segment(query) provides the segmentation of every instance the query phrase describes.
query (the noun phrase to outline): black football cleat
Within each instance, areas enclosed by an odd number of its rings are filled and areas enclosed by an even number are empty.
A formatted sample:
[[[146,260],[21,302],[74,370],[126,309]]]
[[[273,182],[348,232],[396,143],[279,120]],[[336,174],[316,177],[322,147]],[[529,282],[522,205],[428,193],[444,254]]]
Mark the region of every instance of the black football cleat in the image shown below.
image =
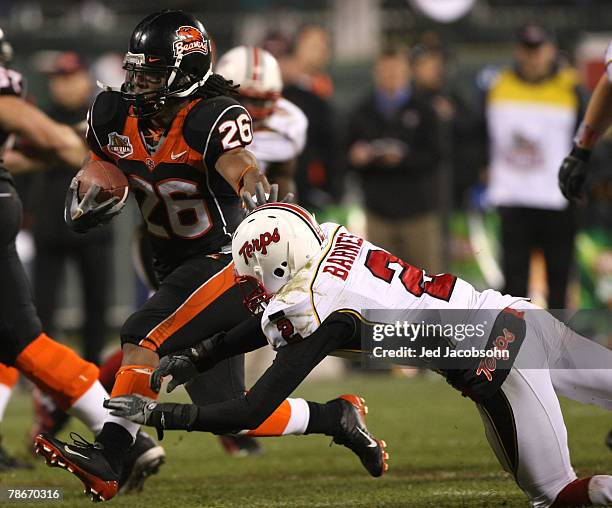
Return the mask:
[[[385,450],[386,445],[384,441],[375,439],[368,430],[365,421],[365,416],[368,410],[363,398],[351,394],[339,396],[336,400],[342,404],[342,413],[340,423],[340,429],[337,435],[333,437],[333,442],[346,447],[353,451],[360,459],[367,471],[374,477],[380,477],[388,468],[387,460],[389,455]]]
[[[258,440],[254,437],[243,435],[224,435],[219,437],[220,442],[224,449],[229,455],[237,457],[242,457],[260,455],[264,452]]]
[[[126,454],[124,459],[122,472],[119,478],[119,493],[124,494],[142,491],[144,483],[147,477],[158,473],[161,466],[165,461],[166,456],[163,448],[152,438],[148,434],[141,430],[138,433],[134,444]]]
[[[102,444],[96,443],[90,443],[74,432],[70,434],[74,443],[69,444],[51,436],[43,434],[36,436],[34,445],[36,453],[43,456],[50,467],[59,467],[66,470],[79,478],[84,485],[86,495],[90,495],[93,502],[105,501],[114,497],[117,493],[119,476],[112,468],[103,454]]]
[[[606,437],[605,443],[607,447],[611,450],[612,450],[612,430],[610,430]]]

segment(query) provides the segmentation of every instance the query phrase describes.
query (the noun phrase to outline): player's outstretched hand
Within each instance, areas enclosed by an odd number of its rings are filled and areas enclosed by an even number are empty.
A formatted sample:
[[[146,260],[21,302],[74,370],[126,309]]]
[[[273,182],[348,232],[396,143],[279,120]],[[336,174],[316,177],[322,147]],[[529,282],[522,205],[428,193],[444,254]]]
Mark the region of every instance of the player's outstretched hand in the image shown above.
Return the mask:
[[[99,204],[96,199],[101,188],[97,185],[93,184],[79,202],[78,193],[79,181],[75,176],[72,180],[66,195],[64,214],[65,222],[72,230],[78,233],[83,233],[94,227],[108,223],[115,215],[119,214],[125,205],[127,196],[123,200],[117,197],[113,197]]]
[[[157,393],[160,391],[162,382],[164,377],[171,375],[172,379],[167,386],[167,392],[170,393],[177,387],[189,381],[199,374],[194,361],[193,354],[190,350],[185,350],[174,354],[163,357],[160,361],[159,367],[152,374],[150,383],[151,389]]]
[[[104,407],[110,410],[111,415],[125,418],[136,423],[156,428],[159,441],[163,439],[165,430],[194,430],[194,425],[198,416],[198,407],[192,404],[160,403],[152,399],[135,394],[130,394],[111,398],[103,402]]]
[[[569,201],[583,203],[585,199],[583,188],[586,178],[587,165],[590,157],[590,150],[574,147],[569,155],[564,159],[559,171],[559,186],[562,193]]]
[[[269,194],[266,194],[262,183],[260,182],[256,184],[256,192],[254,197],[247,191],[243,191],[241,195],[242,200],[247,211],[247,213],[251,213],[259,206],[274,202],[278,202],[278,184],[271,184]],[[288,193],[280,202],[289,203],[293,201],[294,196],[292,193]]]
[[[125,418],[133,422],[143,425],[150,425],[150,416],[158,403],[152,399],[135,394],[131,395],[125,395],[111,398],[104,401],[103,406],[110,410],[111,415]]]

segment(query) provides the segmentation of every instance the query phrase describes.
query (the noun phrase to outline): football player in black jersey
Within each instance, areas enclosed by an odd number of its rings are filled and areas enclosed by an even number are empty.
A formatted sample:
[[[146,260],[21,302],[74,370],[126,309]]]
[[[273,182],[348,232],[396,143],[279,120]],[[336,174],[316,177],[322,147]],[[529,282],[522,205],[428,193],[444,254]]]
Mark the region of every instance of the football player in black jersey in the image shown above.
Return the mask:
[[[112,162],[126,174],[141,212],[153,250],[154,266],[159,283],[158,291],[126,321],[121,331],[123,360],[111,395],[116,396],[132,394],[157,397],[150,387],[150,377],[161,357],[192,345],[205,337],[240,323],[248,317],[240,289],[236,286],[231,258],[231,234],[244,216],[240,195],[263,186],[272,201],[276,199],[254,156],[245,148],[252,140],[251,116],[234,97],[236,86],[211,71],[211,46],[205,28],[197,18],[183,12],[166,10],[148,16],[135,27],[124,62],[127,77],[120,91],[106,91],[98,95],[88,114],[87,138],[92,159]],[[67,445],[51,436],[39,435],[36,439],[38,450],[49,460],[59,456],[64,467],[78,476],[95,499],[109,499],[115,495],[124,453],[129,448],[140,425],[123,418],[109,416],[94,444],[80,442]],[[286,399],[263,424],[247,433],[254,436],[307,433],[316,423],[314,415],[326,415],[325,404],[308,403],[302,399]],[[95,186],[79,201],[77,180],[73,180],[67,195],[65,215],[68,225],[79,233],[109,221],[125,203],[117,201],[91,208],[98,190]],[[207,398],[196,403],[215,403],[244,395],[244,357],[240,355],[223,362],[209,372]],[[348,402],[346,411],[356,411],[354,403]]]
[[[4,366],[13,366],[30,379],[44,392],[52,397],[59,407],[83,420],[94,433],[101,430],[106,414],[101,405],[107,393],[98,381],[98,367],[82,359],[72,350],[54,341],[44,333],[33,302],[29,282],[16,250],[15,239],[21,225],[22,209],[11,175],[0,159],[0,360],[3,372],[10,370]],[[57,123],[23,99],[23,81],[20,73],[6,66],[10,47],[0,31],[0,156],[6,157],[7,167],[29,168],[34,167],[47,168],[55,161],[77,168],[87,153],[81,138],[68,126]],[[126,461],[121,486],[129,484],[137,488],[141,486],[144,476],[153,472],[150,466],[158,467],[165,452],[142,432]],[[11,138],[16,135],[28,141],[29,155],[9,150]],[[149,462],[152,457],[156,464]]]

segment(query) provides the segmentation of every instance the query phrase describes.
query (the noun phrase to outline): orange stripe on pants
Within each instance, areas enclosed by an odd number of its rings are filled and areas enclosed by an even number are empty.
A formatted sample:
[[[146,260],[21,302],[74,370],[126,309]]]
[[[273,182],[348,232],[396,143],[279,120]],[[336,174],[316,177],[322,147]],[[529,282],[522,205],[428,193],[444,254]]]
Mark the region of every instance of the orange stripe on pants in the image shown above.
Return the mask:
[[[205,282],[189,296],[185,302],[174,312],[163,321],[156,326],[139,345],[152,350],[159,349],[163,342],[184,326],[207,307],[224,293],[235,285],[234,270],[234,263],[229,263],[228,265]]]
[[[267,437],[282,436],[289,422],[291,415],[291,406],[288,400],[284,400],[281,404],[260,426],[250,431],[246,434],[252,436]]]

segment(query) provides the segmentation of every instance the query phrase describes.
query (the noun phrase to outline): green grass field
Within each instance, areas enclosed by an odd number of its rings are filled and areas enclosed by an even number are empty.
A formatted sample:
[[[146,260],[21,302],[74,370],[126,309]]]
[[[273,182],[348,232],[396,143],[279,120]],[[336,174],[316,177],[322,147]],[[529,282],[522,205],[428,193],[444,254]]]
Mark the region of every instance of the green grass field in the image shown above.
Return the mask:
[[[527,506],[524,496],[497,463],[485,440],[479,417],[473,405],[438,378],[403,379],[376,375],[367,377],[352,376],[339,381],[306,383],[297,394],[314,400],[325,401],[343,393],[358,393],[365,398],[370,409],[369,426],[376,436],[387,441],[390,456],[390,469],[382,479],[372,479],[366,474],[355,456],[343,447],[329,445],[330,439],[316,436],[276,438],[264,440],[265,454],[259,457],[232,458],[225,455],[215,437],[207,434],[169,432],[163,442],[169,459],[160,472],[146,483],[144,492],[138,495],[118,496],[110,502],[116,507],[172,507],[341,507],[468,507]],[[568,402],[563,404],[567,422],[574,465],[581,474],[611,471],[612,455],[602,444],[612,421],[607,413],[597,408]],[[40,462],[32,472],[0,474],[0,487],[54,487],[63,489],[64,500],[53,505],[70,507],[85,506],[90,502],[83,496],[80,482],[65,471],[46,467]],[[25,435],[31,421],[31,403],[27,394],[18,394],[9,405],[2,430],[8,449],[21,452],[24,448]],[[87,434],[76,422],[71,428]],[[13,506],[30,506],[21,502]]]

